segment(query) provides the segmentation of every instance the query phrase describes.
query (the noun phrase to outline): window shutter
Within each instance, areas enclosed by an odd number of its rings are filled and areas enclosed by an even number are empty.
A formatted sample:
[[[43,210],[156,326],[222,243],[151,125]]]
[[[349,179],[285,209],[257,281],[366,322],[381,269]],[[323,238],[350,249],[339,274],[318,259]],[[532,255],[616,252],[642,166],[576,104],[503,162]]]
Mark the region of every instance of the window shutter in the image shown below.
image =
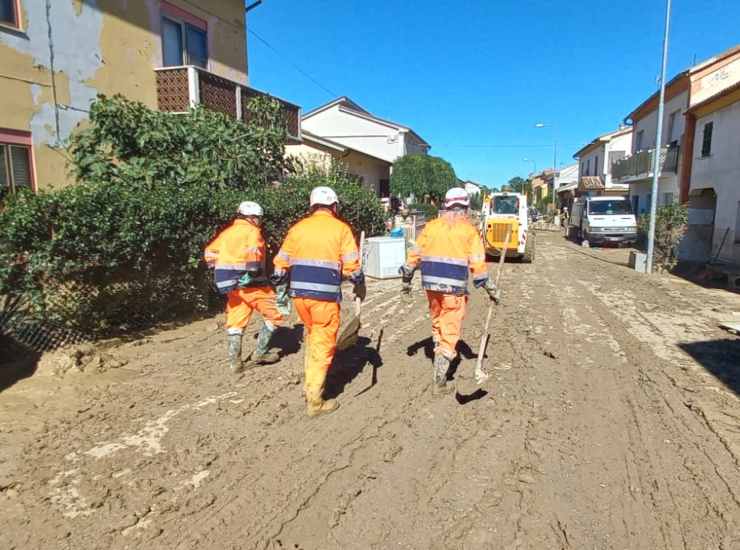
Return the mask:
[[[16,25],[15,8],[15,0],[0,0],[0,21],[12,25]]]
[[[207,36],[205,32],[190,25],[186,24],[186,45],[187,49],[188,63],[203,68],[207,68],[208,57]]]
[[[181,25],[166,18],[162,18],[161,25],[163,52],[163,65],[167,67],[183,65],[183,52],[182,29]]]
[[[6,158],[7,150],[7,146],[0,144],[0,198],[8,191],[10,187],[10,183],[7,170],[7,156]]]
[[[712,134],[713,128],[713,122],[708,122],[704,125],[703,132],[702,153],[702,157],[706,157],[711,155]]]
[[[19,189],[21,187],[32,187],[31,171],[29,153],[29,149],[27,147],[15,146],[10,146],[11,168],[13,181],[15,189]]]

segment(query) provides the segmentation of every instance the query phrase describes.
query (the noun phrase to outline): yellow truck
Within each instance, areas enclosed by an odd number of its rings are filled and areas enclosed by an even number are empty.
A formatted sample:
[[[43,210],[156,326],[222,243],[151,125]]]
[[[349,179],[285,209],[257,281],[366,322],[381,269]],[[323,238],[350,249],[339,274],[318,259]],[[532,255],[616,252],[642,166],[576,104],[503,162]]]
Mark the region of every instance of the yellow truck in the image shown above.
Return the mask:
[[[500,256],[508,230],[511,230],[506,256],[520,258],[523,263],[530,263],[534,260],[535,250],[535,235],[533,231],[529,231],[529,215],[526,195],[512,192],[500,192],[492,194],[485,199],[482,210],[481,223],[481,230],[487,255],[495,258]]]

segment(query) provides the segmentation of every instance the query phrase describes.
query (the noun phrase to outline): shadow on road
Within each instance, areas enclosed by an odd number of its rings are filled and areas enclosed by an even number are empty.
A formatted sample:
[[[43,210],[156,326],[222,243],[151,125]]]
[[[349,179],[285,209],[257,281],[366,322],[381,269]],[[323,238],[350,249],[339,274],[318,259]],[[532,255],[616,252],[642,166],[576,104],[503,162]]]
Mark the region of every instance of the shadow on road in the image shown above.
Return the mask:
[[[40,354],[33,352],[27,350],[18,345],[6,336],[0,335],[0,392],[6,390],[17,382],[34,374],[37,368]]]
[[[732,339],[713,340],[702,342],[678,344],[681,348],[725,385],[729,389],[740,396],[740,338]]]
[[[368,388],[359,393],[363,393],[372,387],[377,383],[377,369],[383,365],[382,359],[378,351],[382,340],[382,330],[375,348],[370,346],[371,342],[369,338],[360,336],[355,347],[337,353],[328,374],[324,398],[329,399],[334,398],[342,394],[346,386],[354,380],[364,369],[368,363],[372,366],[371,380]]]
[[[304,325],[300,323],[290,327],[278,327],[273,336],[270,346],[280,348],[280,356],[284,357],[298,353],[301,349],[302,345],[304,329]],[[255,340],[259,334],[255,334],[254,336]]]

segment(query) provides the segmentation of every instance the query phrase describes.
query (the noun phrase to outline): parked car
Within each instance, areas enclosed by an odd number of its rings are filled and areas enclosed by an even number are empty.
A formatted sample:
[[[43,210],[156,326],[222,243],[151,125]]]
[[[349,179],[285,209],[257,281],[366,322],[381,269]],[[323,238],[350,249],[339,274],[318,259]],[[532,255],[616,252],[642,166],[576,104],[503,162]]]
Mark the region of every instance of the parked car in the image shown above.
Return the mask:
[[[627,197],[598,196],[600,197],[579,198],[574,201],[569,219],[568,234],[570,238],[582,240],[595,244],[600,244],[608,242],[632,244],[637,241],[637,222],[631,207],[631,203]]]

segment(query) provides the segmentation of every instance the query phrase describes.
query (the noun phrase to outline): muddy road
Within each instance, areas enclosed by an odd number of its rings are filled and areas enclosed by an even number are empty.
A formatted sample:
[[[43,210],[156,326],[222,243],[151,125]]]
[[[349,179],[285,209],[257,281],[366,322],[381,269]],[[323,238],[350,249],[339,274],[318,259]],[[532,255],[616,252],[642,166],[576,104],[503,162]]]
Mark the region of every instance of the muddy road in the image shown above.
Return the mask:
[[[486,365],[492,377],[479,389],[472,372],[487,303],[474,293],[460,349],[462,359],[453,375],[459,393],[442,397],[432,396],[429,327],[423,294],[417,289],[412,305],[399,301],[397,280],[370,285],[360,346],[336,358],[330,390],[342,404],[338,412],[318,419],[306,418],[301,393],[300,326],[283,332],[279,342],[287,356],[277,365],[257,368],[236,379],[227,370],[224,337],[218,317],[154,333],[138,340],[110,345],[80,372],[57,353],[42,358],[33,376],[15,382],[0,393],[0,548],[258,548],[325,549],[329,548],[740,549],[740,342],[716,326],[740,310],[740,295],[702,288],[673,277],[646,278],[625,268],[625,250],[580,249],[556,234],[540,233],[535,264],[506,263],[503,279],[504,303],[496,309]]]

